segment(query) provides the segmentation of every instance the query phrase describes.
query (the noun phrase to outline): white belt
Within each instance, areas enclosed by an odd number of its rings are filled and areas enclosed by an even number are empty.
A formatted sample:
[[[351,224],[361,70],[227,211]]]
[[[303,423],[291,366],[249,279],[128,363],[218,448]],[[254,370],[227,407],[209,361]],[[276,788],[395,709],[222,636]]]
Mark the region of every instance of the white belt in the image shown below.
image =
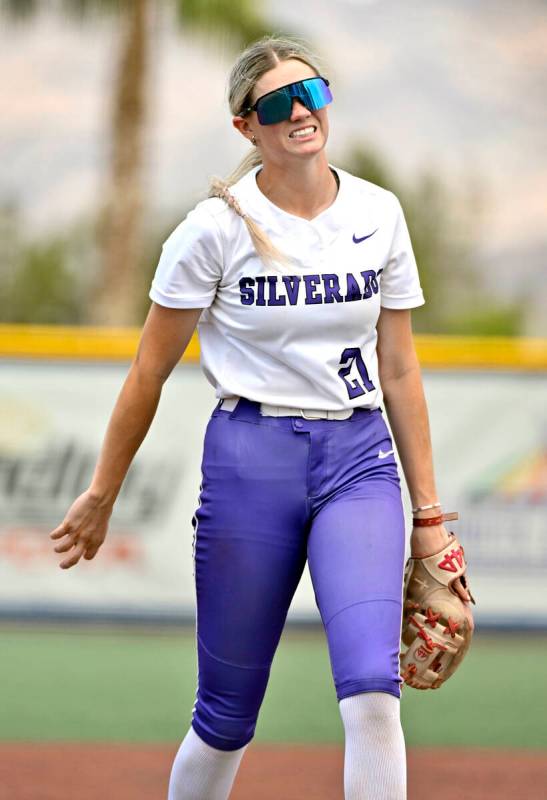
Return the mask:
[[[293,407],[277,406],[261,402],[260,407],[261,416],[300,416],[309,419],[318,419],[322,418],[329,419],[337,419],[341,420],[349,418],[353,413],[353,409],[328,410],[308,409],[304,409]],[[220,407],[224,410],[231,411],[235,409],[240,398],[238,397],[230,397],[222,400]]]

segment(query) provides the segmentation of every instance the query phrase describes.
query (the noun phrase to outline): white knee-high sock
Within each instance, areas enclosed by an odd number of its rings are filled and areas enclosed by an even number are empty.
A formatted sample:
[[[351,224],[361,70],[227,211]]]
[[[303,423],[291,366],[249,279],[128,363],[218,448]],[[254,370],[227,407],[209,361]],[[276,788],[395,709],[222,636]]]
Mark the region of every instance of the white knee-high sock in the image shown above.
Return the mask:
[[[168,800],[226,800],[229,796],[238,768],[247,745],[237,750],[231,751],[222,751],[212,747],[204,742],[197,734],[191,726],[176,755],[171,772],[168,796]]]
[[[339,704],[345,732],[344,788],[345,800],[406,800],[406,755],[404,738],[400,720],[400,700],[394,696],[384,692],[365,692],[341,700]]]

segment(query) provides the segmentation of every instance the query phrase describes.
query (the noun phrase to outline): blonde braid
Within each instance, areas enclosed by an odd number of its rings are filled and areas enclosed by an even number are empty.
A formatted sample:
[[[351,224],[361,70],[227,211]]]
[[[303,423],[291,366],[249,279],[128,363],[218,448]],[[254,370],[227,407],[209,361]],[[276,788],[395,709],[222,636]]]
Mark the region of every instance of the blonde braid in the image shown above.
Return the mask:
[[[288,257],[284,254],[273,244],[268,236],[252,218],[247,213],[243,211],[238,201],[230,191],[227,183],[223,180],[219,178],[212,178],[209,191],[209,197],[218,197],[226,202],[229,207],[242,218],[246,225],[253,243],[258,255],[265,263],[274,268],[290,264]]]
[[[239,203],[233,194],[229,190],[228,184],[221,179],[217,178],[213,178],[211,183],[209,196],[215,196],[222,199],[241,217],[245,220],[247,216],[247,214],[243,212]]]

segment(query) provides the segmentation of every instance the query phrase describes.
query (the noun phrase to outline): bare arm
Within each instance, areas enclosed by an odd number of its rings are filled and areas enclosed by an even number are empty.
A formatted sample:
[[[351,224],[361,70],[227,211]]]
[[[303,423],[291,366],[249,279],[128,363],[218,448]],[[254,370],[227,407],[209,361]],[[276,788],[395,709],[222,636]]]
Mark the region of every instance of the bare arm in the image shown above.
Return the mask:
[[[419,364],[412,336],[410,310],[395,310],[382,308],[377,327],[379,372],[387,415],[395,438],[413,507],[438,501],[433,472],[432,450],[429,423]]]
[[[419,365],[412,334],[410,310],[395,310],[382,308],[377,327],[378,341],[379,376],[384,395],[384,404],[397,447],[413,507],[439,502],[434,479],[432,449],[428,414]],[[448,531],[442,525],[413,529],[411,541],[413,555],[431,554],[443,548],[448,540]],[[439,508],[423,512],[417,512],[417,516],[429,517],[438,515]]]
[[[55,548],[56,552],[73,552],[59,565],[63,568],[74,566],[82,556],[88,559],[93,558],[105,538],[112,509],[130,465],[149,429],[156,412],[164,383],[186,349],[201,313],[201,309],[170,309],[152,303],[141,337],[137,353],[115,404],[90,486],[71,506],[63,522],[50,535],[53,540],[61,540]]]
[[[377,326],[378,338],[377,344],[380,382],[384,393],[384,403],[398,451],[413,507],[438,502],[433,471],[433,463],[429,421],[419,364],[412,335],[410,310],[395,310],[382,308]],[[442,550],[449,541],[449,533],[443,524],[425,527],[413,527],[410,542],[412,556],[424,557]],[[468,600],[468,591],[461,585],[455,586],[464,604],[465,611],[471,630],[475,627]],[[417,513],[416,516],[424,517],[438,516],[439,508]]]
[[[201,309],[168,309],[153,302],[143,329],[137,353],[119,395],[111,416],[90,488],[91,493],[100,502],[111,503],[115,501],[133,458],[145,437],[154,418],[164,383],[186,349],[201,313]]]

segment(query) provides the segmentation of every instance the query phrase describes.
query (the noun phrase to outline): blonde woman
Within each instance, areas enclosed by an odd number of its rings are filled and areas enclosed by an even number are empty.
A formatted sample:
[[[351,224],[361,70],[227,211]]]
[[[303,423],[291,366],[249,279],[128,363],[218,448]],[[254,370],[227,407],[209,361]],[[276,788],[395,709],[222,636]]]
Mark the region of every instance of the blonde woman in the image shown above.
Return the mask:
[[[344,791],[346,800],[402,800],[406,794],[405,747],[399,712],[401,689],[399,659],[405,538],[399,474],[383,409],[388,415],[417,520],[441,514],[434,480],[428,418],[411,329],[410,310],[425,303],[401,207],[393,194],[329,164],[325,149],[329,133],[328,106],[332,102],[331,86],[316,58],[302,42],[277,37],[260,40],[242,52],[229,77],[229,101],[235,129],[250,143],[250,154],[226,183],[219,181],[165,242],[150,293],[152,301],[137,355],[116,403],[91,485],[52,534],[66,569],[95,556],[105,537],[112,508],[130,464],[154,417],[163,384],[178,362],[199,322],[203,369],[219,400],[206,428],[199,505],[193,518],[199,678],[191,725],[175,758],[168,800],[223,800],[228,797],[242,757],[252,738],[273,658],[293,595],[307,559],[325,631],[345,735]],[[443,523],[412,529],[411,553],[421,557],[441,550],[450,539]],[[470,598],[461,586],[462,603]]]

